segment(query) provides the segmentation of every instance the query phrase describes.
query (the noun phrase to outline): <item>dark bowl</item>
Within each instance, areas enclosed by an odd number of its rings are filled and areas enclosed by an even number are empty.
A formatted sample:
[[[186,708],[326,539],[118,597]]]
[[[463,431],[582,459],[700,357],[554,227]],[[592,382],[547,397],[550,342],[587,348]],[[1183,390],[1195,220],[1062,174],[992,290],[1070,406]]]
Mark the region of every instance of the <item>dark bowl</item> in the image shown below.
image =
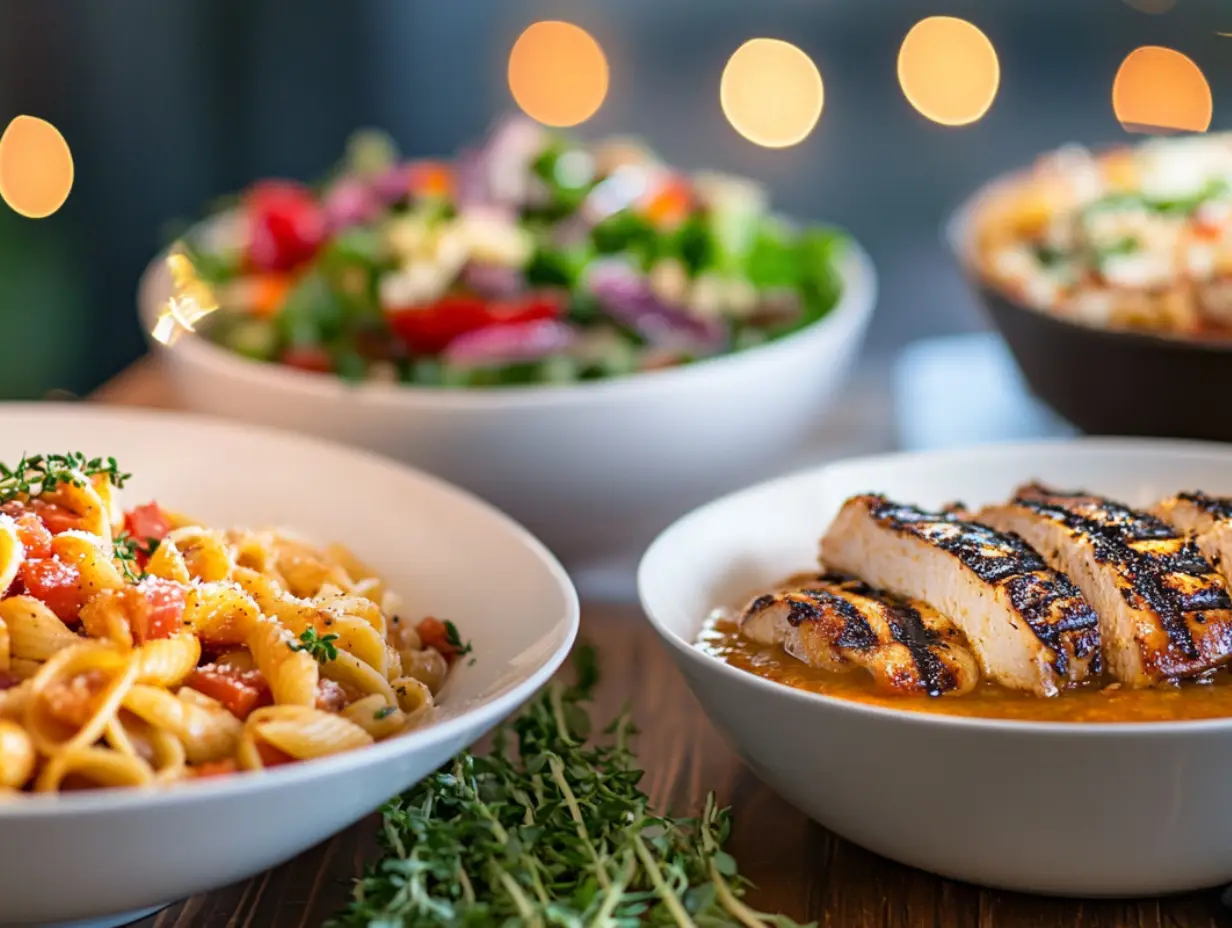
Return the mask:
[[[987,314],[1007,344],[1032,393],[1078,429],[1089,434],[1168,437],[1232,442],[1232,418],[1221,413],[1217,397],[1232,395],[1232,341],[1193,338],[1115,330],[1071,321],[1033,308],[986,281],[975,264],[973,216],[988,195],[1018,178],[1012,176],[992,182],[979,190],[955,213],[946,230],[948,243]]]

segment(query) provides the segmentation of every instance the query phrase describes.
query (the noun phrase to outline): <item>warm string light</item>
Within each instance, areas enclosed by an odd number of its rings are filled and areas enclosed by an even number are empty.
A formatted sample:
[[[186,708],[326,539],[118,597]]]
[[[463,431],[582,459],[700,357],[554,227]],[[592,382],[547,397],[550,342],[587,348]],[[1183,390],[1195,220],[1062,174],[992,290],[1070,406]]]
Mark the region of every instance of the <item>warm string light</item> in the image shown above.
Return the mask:
[[[736,131],[749,140],[764,147],[779,148],[796,145],[809,135],[820,117],[824,104],[824,84],[817,66],[805,52],[788,42],[767,38],[754,38],[741,45],[732,55],[724,69],[720,84],[720,102],[725,115]]]
[[[529,116],[542,124],[558,127],[575,126],[587,120],[600,108],[607,94],[609,79],[608,64],[603,51],[596,40],[581,27],[562,21],[541,21],[533,24],[522,32],[511,50],[508,66],[508,83],[515,102]]]
[[[71,190],[74,177],[74,165],[70,149],[62,134],[49,122],[32,116],[20,115],[13,119],[0,137],[0,197],[16,212],[28,218],[44,218],[53,214],[63,205]]]
[[[1157,46],[1144,46],[1134,50],[1125,58],[1115,77],[1112,95],[1113,109],[1118,119],[1128,131],[1153,132],[1160,130],[1207,131],[1211,122],[1213,105],[1210,87],[1200,68],[1192,59],[1175,50]]]
[[[949,126],[960,126],[976,122],[989,110],[996,96],[1000,81],[999,60],[992,42],[978,27],[964,20],[946,16],[933,16],[916,23],[904,38],[897,61],[898,78],[904,94],[914,108],[932,121]]]

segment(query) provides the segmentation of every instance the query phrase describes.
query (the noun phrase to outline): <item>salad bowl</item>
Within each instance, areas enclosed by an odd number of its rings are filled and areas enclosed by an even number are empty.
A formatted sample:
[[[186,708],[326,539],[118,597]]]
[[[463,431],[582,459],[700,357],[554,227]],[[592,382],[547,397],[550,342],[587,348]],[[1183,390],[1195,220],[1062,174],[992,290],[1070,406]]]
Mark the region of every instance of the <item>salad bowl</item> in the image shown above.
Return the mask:
[[[547,252],[561,276],[571,250],[545,252],[558,236],[575,237],[587,204],[610,194],[620,171],[593,185],[577,211],[543,226],[544,206],[468,205],[462,193],[444,207],[418,193],[349,235],[338,234],[313,263],[299,265],[294,293],[271,311],[222,311],[177,339],[151,338],[183,406],[208,413],[305,432],[374,450],[443,477],[495,503],[533,531],[572,567],[634,551],[688,506],[768,473],[811,438],[810,428],[835,398],[870,318],[877,292],[872,264],[860,246],[833,230],[797,230],[765,212],[764,202],[744,181],[699,179],[685,195],[677,172],[637,162],[648,176],[661,177],[662,193],[648,210],[673,197],[704,203],[698,190],[719,189],[711,213],[698,206],[667,233],[621,209],[593,226],[584,266],[567,285],[518,292],[517,322],[495,323],[511,301],[481,298],[476,270],[503,272],[525,282],[539,280]],[[375,300],[360,311],[340,309],[302,282],[332,273],[325,265],[369,233],[391,236],[385,254],[406,237],[407,216],[417,223],[443,222],[440,241],[469,238],[472,257],[452,284],[420,280],[423,265],[364,264]],[[790,320],[776,326],[667,304],[647,288],[665,269],[684,275],[682,253],[698,243],[716,266],[683,283],[694,296],[718,279],[754,300],[753,310],[771,314],[771,304],[785,297]],[[256,250],[265,199],[288,194],[256,185],[246,201],[247,252],[235,254],[197,244],[189,254],[202,275],[219,278],[218,292],[252,292],[261,276],[244,269],[268,260]],[[162,332],[174,279],[161,259],[149,266],[137,298],[145,332]],[[556,178],[567,164],[601,155],[549,147],[530,161],[539,174]],[[504,177],[509,168],[496,155],[524,136],[511,129],[487,146],[490,170]],[[476,265],[475,253],[490,262],[511,249],[524,257],[539,248],[527,266]],[[401,302],[431,286],[446,287],[438,302],[403,308]],[[183,240],[218,241],[218,215]],[[479,316],[491,324],[459,335],[452,330]],[[368,357],[356,354],[365,334],[376,339]],[[296,195],[306,211],[315,202],[305,188]],[[649,271],[641,266],[646,248],[658,255]],[[581,349],[606,344],[598,361]],[[558,168],[546,174],[539,167],[550,154]],[[518,353],[544,346],[534,360]],[[746,244],[720,247],[725,236]]]
[[[541,544],[509,519],[461,490],[383,459],[309,438],[185,415],[42,405],[0,407],[0,459],[12,463],[29,451],[78,449],[90,455],[113,455],[132,475],[124,494],[159,501],[211,524],[282,526],[308,537],[348,545],[400,594],[408,609],[452,618],[473,648],[473,662],[459,661],[439,694],[436,712],[427,725],[356,750],[271,769],[149,787],[6,795],[0,803],[0,925],[33,925],[91,918],[90,926],[127,924],[147,909],[232,882],[277,865],[355,822],[477,740],[534,694],[564,660],[578,630],[577,596],[563,570]]]

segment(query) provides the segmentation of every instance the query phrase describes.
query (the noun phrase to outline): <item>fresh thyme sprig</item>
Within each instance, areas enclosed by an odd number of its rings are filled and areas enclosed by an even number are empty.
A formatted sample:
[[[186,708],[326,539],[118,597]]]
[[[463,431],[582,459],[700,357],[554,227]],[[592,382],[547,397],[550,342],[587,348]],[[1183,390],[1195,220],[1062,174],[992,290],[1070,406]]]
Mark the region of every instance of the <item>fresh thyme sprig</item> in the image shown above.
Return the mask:
[[[307,628],[299,637],[300,644],[288,643],[290,650],[306,652],[321,664],[337,659],[337,649],[333,642],[337,640],[339,636],[335,634],[318,635],[315,629]]]
[[[16,499],[33,497],[52,492],[62,484],[82,485],[84,479],[104,474],[114,486],[120,489],[131,475],[121,471],[114,457],[87,459],[80,451],[63,454],[24,455],[14,468],[0,462],[0,504]]]
[[[120,532],[113,540],[113,551],[114,557],[119,563],[125,578],[132,582],[137,582],[147,576],[145,571],[137,569],[140,556],[150,557],[156,552],[160,544],[159,538],[147,538],[144,545],[127,532]]]
[[[726,926],[800,928],[791,919],[755,912],[740,899],[747,886],[732,857],[721,849],[731,827],[727,811],[718,808],[711,793],[699,818],[676,818],[655,813],[638,785],[642,776],[629,742],[635,731],[627,711],[606,728],[603,743],[589,742],[590,722],[585,707],[598,680],[593,651],[582,647],[575,656],[579,679],[573,687],[554,682],[496,734],[490,755],[465,754],[383,808],[379,841],[385,855],[356,882],[353,902],[329,924],[334,928],[426,928],[445,925],[484,928],[510,925],[626,928],[641,925],[711,928]]]

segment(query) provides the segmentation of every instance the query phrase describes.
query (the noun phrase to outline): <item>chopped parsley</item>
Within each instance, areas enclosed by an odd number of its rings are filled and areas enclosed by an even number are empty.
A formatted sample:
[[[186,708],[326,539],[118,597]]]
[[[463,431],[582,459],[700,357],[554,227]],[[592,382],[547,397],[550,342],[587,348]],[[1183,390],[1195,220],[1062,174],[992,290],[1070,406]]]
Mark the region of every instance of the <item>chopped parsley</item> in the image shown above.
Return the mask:
[[[292,651],[306,652],[321,664],[336,660],[338,652],[334,643],[339,637],[335,634],[327,634],[323,636],[319,636],[314,628],[308,628],[298,638],[299,644],[288,642],[288,646]]]
[[[375,711],[373,715],[374,720],[381,721],[393,714],[395,710],[395,707],[387,705]]]

